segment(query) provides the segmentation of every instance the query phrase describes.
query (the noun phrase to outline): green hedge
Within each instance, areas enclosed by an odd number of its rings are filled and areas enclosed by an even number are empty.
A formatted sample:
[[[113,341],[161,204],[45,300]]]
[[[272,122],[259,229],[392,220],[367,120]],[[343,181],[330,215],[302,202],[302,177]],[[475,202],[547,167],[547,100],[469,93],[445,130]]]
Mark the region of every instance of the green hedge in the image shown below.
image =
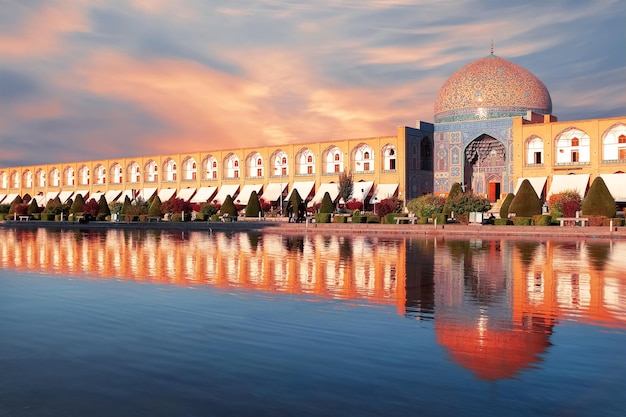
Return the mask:
[[[360,216],[362,215],[355,216],[353,215],[352,219],[352,223],[366,223],[367,219],[367,216]]]
[[[214,214],[210,216],[210,221],[214,222],[218,222],[220,221],[220,217],[219,214]]]
[[[334,218],[335,223],[347,223],[348,217],[346,216],[340,215],[336,215]]]
[[[516,216],[513,220],[514,225],[519,226],[531,226],[533,218],[531,217]]]
[[[331,213],[318,213],[315,215],[315,219],[316,223],[330,223],[331,219]]]
[[[535,215],[533,216],[532,217],[532,221],[533,225],[538,226],[550,226],[552,223],[552,216],[548,215]]]
[[[380,223],[380,219],[376,216],[371,215],[367,216],[367,223]]]
[[[440,225],[445,224],[447,219],[447,217],[444,213],[440,213],[433,216],[433,224],[436,219],[437,224]]]
[[[387,224],[395,224],[396,222],[396,217],[405,217],[406,215],[407,214],[399,213],[388,213],[384,218],[385,220],[383,221]]]
[[[171,221],[174,222],[182,222],[182,214],[180,213],[173,213],[171,217]]]
[[[419,217],[417,221],[417,223],[422,225],[427,224],[428,224],[429,220],[428,217]]]
[[[506,218],[500,218],[494,220],[494,225],[499,226],[513,225],[514,224],[510,219]]]
[[[625,219],[623,218],[605,218],[603,222],[602,226],[610,227],[610,222],[613,221],[613,226],[616,227],[620,227],[624,226],[625,222]]]

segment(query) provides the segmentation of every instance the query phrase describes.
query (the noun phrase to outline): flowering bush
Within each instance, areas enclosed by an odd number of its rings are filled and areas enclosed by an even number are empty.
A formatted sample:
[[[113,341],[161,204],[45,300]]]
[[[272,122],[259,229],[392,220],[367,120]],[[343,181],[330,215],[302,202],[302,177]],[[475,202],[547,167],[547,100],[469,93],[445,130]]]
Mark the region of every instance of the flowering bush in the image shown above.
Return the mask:
[[[410,200],[407,204],[409,211],[414,213],[420,217],[432,218],[433,215],[440,213],[442,213],[445,202],[445,197],[439,195],[433,194],[428,194],[422,196],[415,199]]]
[[[380,203],[376,205],[376,213],[379,218],[382,218],[391,213],[398,213],[401,211],[401,207],[400,203],[398,199],[394,197],[388,198],[381,201]]]
[[[566,190],[561,193],[551,195],[549,199],[548,204],[550,211],[553,215],[553,217],[559,217],[563,216],[568,217],[575,217],[576,212],[580,210],[582,199],[576,190]]]
[[[353,198],[349,200],[345,205],[346,208],[352,211],[360,209],[363,207],[363,203]]]

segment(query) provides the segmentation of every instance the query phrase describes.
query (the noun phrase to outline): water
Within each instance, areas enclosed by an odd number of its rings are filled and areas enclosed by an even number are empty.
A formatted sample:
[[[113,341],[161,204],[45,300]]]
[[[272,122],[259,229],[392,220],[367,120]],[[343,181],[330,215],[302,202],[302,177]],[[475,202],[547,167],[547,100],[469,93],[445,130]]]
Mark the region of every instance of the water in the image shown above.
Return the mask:
[[[623,271],[626,242],[591,241],[579,242],[517,240],[420,240],[374,237],[282,236],[278,234],[223,234],[122,231],[88,232],[31,231],[0,229],[0,416],[381,416],[411,414],[431,416],[623,416],[626,409],[626,275]]]

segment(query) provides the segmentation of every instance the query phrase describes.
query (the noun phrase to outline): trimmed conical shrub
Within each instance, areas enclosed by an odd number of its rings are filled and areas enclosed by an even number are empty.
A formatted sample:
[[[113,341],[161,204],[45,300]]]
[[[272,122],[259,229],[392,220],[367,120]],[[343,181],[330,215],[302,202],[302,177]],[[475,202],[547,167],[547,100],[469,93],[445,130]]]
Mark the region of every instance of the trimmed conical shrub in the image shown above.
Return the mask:
[[[451,215],[452,211],[451,207],[454,200],[456,196],[462,193],[462,189],[460,184],[456,182],[452,184],[452,185],[445,202],[442,213],[446,216],[446,217]]]
[[[83,196],[80,194],[78,194],[72,203],[70,207],[70,213],[73,214],[83,212],[83,210],[85,203]]]
[[[37,203],[36,198],[35,200],[34,198],[30,200],[30,203],[28,207],[27,213],[29,214],[33,214],[40,213],[41,211],[41,209]]]
[[[160,217],[162,213],[161,212],[161,207],[162,203],[158,195],[153,198],[148,210],[148,216],[155,217]]]
[[[53,199],[48,201],[44,210],[45,213],[54,214],[58,214],[61,212],[62,204],[61,199],[57,196]]]
[[[245,214],[246,217],[258,217],[259,213],[263,214],[257,193],[256,191],[252,191],[250,198],[246,207]]]
[[[518,217],[531,217],[535,215],[540,215],[542,212],[542,203],[531,184],[528,180],[524,180],[521,185],[517,193],[511,202],[507,213],[513,213]]]
[[[128,211],[132,204],[130,199],[129,196],[125,196],[125,197],[120,213],[123,214],[127,214]]]
[[[502,203],[500,209],[500,213],[499,211],[500,218],[504,219],[508,218],[509,209],[510,205],[513,200],[515,196],[515,194],[511,193],[509,193],[505,198]]]
[[[9,214],[13,215],[16,211],[18,206],[23,203],[23,202],[22,198],[19,195],[15,197],[15,198],[11,203],[10,205]]]
[[[319,211],[321,213],[332,213],[334,210],[334,205],[329,193],[327,192],[326,192],[323,197]]]
[[[104,217],[111,215],[111,213],[110,208],[104,195],[101,195],[98,204],[99,206],[97,215],[101,216],[105,216]]]
[[[591,215],[596,216],[604,216],[608,218],[614,218],[616,214],[616,204],[614,199],[602,178],[598,176],[594,180],[588,191],[587,195],[583,201],[581,209],[583,214],[589,216]]]
[[[232,197],[228,194],[225,200],[220,209],[220,214],[222,215],[227,214],[230,216],[236,217],[237,215],[237,210],[234,204]]]

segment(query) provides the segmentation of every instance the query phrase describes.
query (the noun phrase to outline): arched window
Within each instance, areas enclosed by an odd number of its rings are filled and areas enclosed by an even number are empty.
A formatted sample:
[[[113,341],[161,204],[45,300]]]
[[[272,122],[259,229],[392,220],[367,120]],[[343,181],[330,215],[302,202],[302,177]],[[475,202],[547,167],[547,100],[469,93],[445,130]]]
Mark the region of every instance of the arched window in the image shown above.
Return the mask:
[[[145,181],[148,182],[158,182],[158,166],[155,161],[150,160],[145,166],[145,176],[146,174]]]
[[[37,186],[40,187],[45,187],[46,185],[46,177],[45,172],[43,169],[39,169],[36,174],[37,182]]]
[[[526,159],[526,165],[539,165],[543,164],[544,143],[542,138],[535,136],[533,136],[526,140]]]
[[[225,158],[223,163],[224,167],[224,178],[240,178],[239,162],[239,158],[233,153],[229,153]]]
[[[79,179],[78,180],[80,185],[89,185],[90,183],[90,171],[88,167],[84,165],[80,167],[78,171],[78,175]]]
[[[197,176],[197,168],[196,161],[191,157],[187,157],[183,162],[183,180],[189,181],[190,180],[196,180]]]
[[[23,174],[23,183],[24,187],[29,188],[31,188],[33,184],[32,183],[32,173],[30,170],[26,170]]]
[[[338,147],[333,145],[329,147],[323,152],[322,157],[324,162],[323,169],[323,174],[332,174],[339,173],[343,172],[343,154]]]
[[[8,180],[6,172],[0,172],[0,188],[5,189],[9,188],[8,187]]]
[[[203,161],[203,167],[204,179],[211,180],[216,180],[218,177],[218,166],[216,158],[209,154]]]
[[[68,186],[72,186],[75,185],[75,172],[73,168],[68,166],[65,170],[64,175],[65,180],[64,185]]]
[[[603,147],[603,161],[607,162],[620,161],[626,161],[626,125],[622,123],[617,123],[609,128],[603,135],[602,143]]]
[[[114,163],[111,167],[110,171],[112,176],[112,182],[116,184],[121,184],[123,179],[123,169],[119,163]]]
[[[296,175],[313,175],[315,172],[315,163],[314,154],[312,150],[308,148],[301,148],[296,154],[295,160],[296,166]]]
[[[128,178],[128,182],[131,183],[139,183],[141,180],[141,173],[140,166],[134,161],[129,164],[127,168]]]
[[[590,161],[590,139],[588,135],[579,129],[574,128],[570,128],[557,135],[555,140],[556,160],[556,165],[588,164]]]
[[[260,178],[264,176],[263,167],[263,159],[259,154],[255,152],[248,155],[246,163],[246,177],[253,177]]]
[[[386,144],[382,149],[383,161],[383,171],[396,171],[396,151],[395,147],[391,144]]]
[[[11,188],[12,188],[16,189],[20,187],[20,176],[18,172],[17,171],[13,171],[11,174]]]
[[[286,176],[289,174],[288,165],[288,160],[287,156],[285,152],[281,150],[277,150],[271,155],[270,159],[270,163],[272,168],[271,175],[275,177],[280,176]]]
[[[373,150],[370,146],[364,143],[361,143],[354,148],[352,152],[352,166],[351,168],[353,172],[370,172],[374,170]]]
[[[172,159],[167,159],[165,163],[164,164],[164,180],[172,182],[177,180],[177,167],[176,162]]]
[[[97,165],[95,169],[95,183],[98,184],[106,184],[107,180],[106,179],[106,167],[102,165]]]
[[[53,168],[50,170],[50,174],[51,186],[56,187],[60,186],[60,173],[58,169],[57,168]]]

